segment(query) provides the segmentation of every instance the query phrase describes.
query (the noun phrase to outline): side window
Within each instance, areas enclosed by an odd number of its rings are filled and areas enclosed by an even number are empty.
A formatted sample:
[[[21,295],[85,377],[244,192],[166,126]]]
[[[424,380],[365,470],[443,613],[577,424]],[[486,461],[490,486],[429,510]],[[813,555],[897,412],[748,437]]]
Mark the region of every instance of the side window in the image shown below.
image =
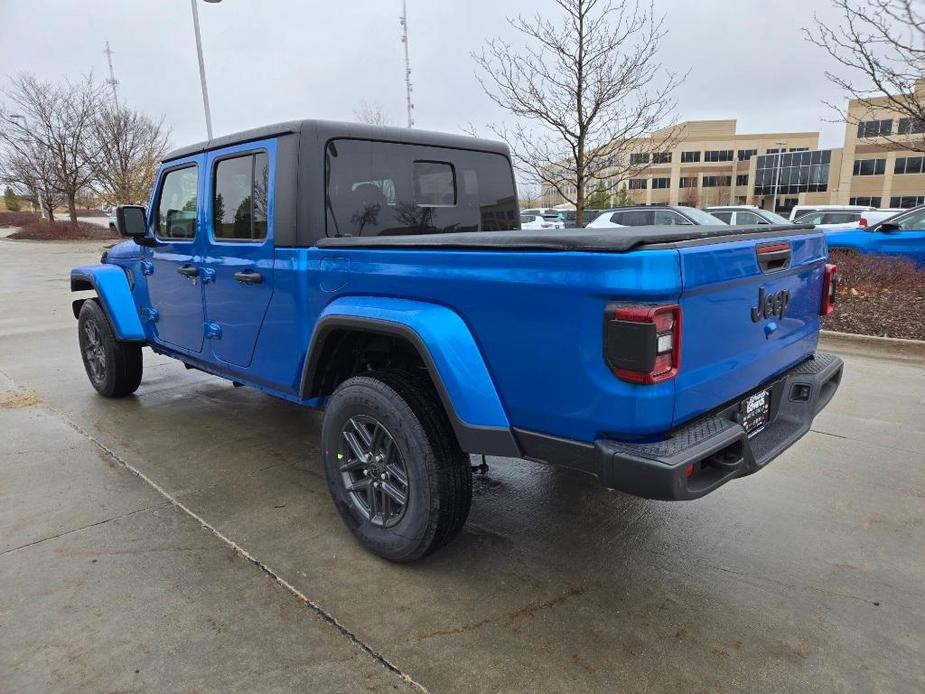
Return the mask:
[[[733,212],[721,212],[714,211],[709,213],[713,215],[713,216],[728,224],[731,224],[732,216]]]
[[[231,241],[263,241],[267,235],[267,220],[268,158],[264,151],[220,160],[216,163],[213,185],[213,235],[216,240]]]
[[[422,207],[443,207],[456,205],[456,187],[455,174],[452,164],[439,162],[415,161],[413,165],[413,178],[415,198],[415,203]],[[475,185],[477,190],[477,178]]]
[[[674,211],[668,210],[654,210],[654,224],[659,225],[687,225],[691,223]]]
[[[330,140],[325,149],[325,183],[326,233],[330,236],[370,236],[508,230],[519,228],[516,192],[509,160],[502,154],[419,145],[348,139]],[[523,210],[531,214],[537,210]]]
[[[641,210],[631,210],[623,213],[623,219],[622,224],[628,226],[638,226],[651,225],[653,222],[653,215],[651,211]]]
[[[744,211],[739,211],[736,215],[736,225],[743,225],[766,224],[768,223],[753,212]]]
[[[803,215],[799,216],[795,221],[796,223],[803,224],[818,224],[822,223],[822,220],[825,214],[816,212],[811,214]]]
[[[192,240],[196,233],[198,177],[198,169],[196,165],[186,167],[170,171],[163,177],[159,193],[155,224],[157,238],[170,240]]]
[[[610,217],[610,222],[616,224],[625,225],[623,221],[623,213],[613,213]]]
[[[904,218],[898,222],[901,230],[906,231],[912,231],[925,230],[925,210],[921,210]]]
[[[855,222],[859,221],[860,217],[860,213],[828,213],[824,215],[824,224],[839,224]]]

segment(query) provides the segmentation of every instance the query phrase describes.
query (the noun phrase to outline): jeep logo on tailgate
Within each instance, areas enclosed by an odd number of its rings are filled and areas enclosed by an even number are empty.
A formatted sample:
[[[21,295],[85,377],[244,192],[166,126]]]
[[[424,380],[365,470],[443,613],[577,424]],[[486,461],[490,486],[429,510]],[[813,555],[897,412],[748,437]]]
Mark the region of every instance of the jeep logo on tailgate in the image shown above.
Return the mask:
[[[763,318],[766,319],[776,316],[782,319],[786,312],[789,305],[791,293],[789,289],[785,289],[778,292],[767,294],[763,286],[759,291],[757,306],[751,308],[751,321],[757,323]]]

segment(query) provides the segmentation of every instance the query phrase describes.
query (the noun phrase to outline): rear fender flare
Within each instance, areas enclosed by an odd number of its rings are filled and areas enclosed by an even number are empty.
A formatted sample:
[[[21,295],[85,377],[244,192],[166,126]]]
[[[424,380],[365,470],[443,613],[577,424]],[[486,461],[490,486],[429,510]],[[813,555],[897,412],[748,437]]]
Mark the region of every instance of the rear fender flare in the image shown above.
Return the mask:
[[[332,331],[341,328],[398,336],[407,340],[418,352],[427,367],[462,448],[466,452],[518,457],[520,454],[507,417],[482,355],[468,327],[459,315],[448,307],[411,300],[382,297],[344,297],[329,304],[322,312],[314,329],[302,373],[301,398],[308,398],[317,372],[325,366],[319,363],[325,341]]]
[[[147,341],[125,272],[121,267],[113,265],[92,265],[71,269],[70,280],[71,291],[79,291],[90,290],[95,291],[109,320],[118,341]],[[74,312],[76,317],[84,300],[74,301]]]

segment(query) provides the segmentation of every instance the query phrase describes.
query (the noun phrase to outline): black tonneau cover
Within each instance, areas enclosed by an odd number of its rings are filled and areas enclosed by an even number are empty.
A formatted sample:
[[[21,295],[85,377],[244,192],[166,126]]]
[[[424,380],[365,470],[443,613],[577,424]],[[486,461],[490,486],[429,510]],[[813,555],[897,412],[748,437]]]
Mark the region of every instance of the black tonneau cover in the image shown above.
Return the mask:
[[[397,248],[438,249],[501,249],[612,252],[624,252],[644,246],[685,244],[787,235],[814,230],[814,225],[775,225],[741,226],[718,225],[704,226],[650,226],[532,231],[519,230],[360,237],[332,237],[319,239],[315,244],[322,248]]]

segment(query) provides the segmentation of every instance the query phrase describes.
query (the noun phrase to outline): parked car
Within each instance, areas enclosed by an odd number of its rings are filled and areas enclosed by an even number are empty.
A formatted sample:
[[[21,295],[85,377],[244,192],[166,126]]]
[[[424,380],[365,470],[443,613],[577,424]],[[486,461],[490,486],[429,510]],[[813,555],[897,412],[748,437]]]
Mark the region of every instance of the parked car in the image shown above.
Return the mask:
[[[894,216],[866,228],[843,231],[835,230],[826,232],[829,249],[847,249],[866,254],[873,254],[907,259],[913,261],[918,267],[925,267],[925,204]]]
[[[521,214],[526,215],[537,215],[541,216],[545,219],[550,220],[563,221],[562,215],[562,211],[554,208],[529,208],[521,211]]]
[[[119,206],[117,228],[127,240],[106,251],[100,263],[72,269],[71,290],[94,292],[73,302],[83,363],[92,386],[105,397],[134,393],[143,379],[142,347],[197,369],[305,407],[324,409],[320,446],[329,492],[347,527],[369,551],[393,561],[413,561],[449,542],[464,525],[472,499],[471,453],[515,457],[568,466],[595,475],[605,486],[652,499],[695,499],[759,470],[804,435],[838,388],[843,366],[840,358],[816,351],[821,315],[832,311],[834,268],[826,265],[825,236],[813,229],[747,230],[682,222],[609,234],[594,230],[521,231],[509,151],[503,143],[422,131],[323,121],[295,121],[217,138],[168,153],[157,174],[150,207]],[[648,208],[654,214],[684,218],[672,208]],[[150,413],[133,406],[142,427]],[[696,209],[683,213],[713,219]]]
[[[848,205],[797,205],[792,208],[789,215],[790,221],[796,221],[797,218],[816,212],[848,212],[873,210],[877,208],[870,206]]]
[[[657,225],[661,226],[690,225],[724,225],[725,223],[709,214],[696,208],[681,206],[654,205],[650,206],[625,206],[606,211],[586,226],[590,228],[611,228],[623,226],[642,226]]]
[[[739,206],[717,206],[704,208],[704,211],[719,219],[723,222],[732,225],[744,225],[791,224],[790,220],[768,210],[749,205]]]
[[[858,228],[861,217],[866,212],[860,211],[840,210],[842,211],[822,211],[812,212],[801,216],[795,219],[793,223],[798,224],[812,224],[823,230],[850,229]]]
[[[559,229],[564,228],[564,224],[556,219],[548,219],[536,214],[521,214],[520,218],[521,224],[521,229]]]

